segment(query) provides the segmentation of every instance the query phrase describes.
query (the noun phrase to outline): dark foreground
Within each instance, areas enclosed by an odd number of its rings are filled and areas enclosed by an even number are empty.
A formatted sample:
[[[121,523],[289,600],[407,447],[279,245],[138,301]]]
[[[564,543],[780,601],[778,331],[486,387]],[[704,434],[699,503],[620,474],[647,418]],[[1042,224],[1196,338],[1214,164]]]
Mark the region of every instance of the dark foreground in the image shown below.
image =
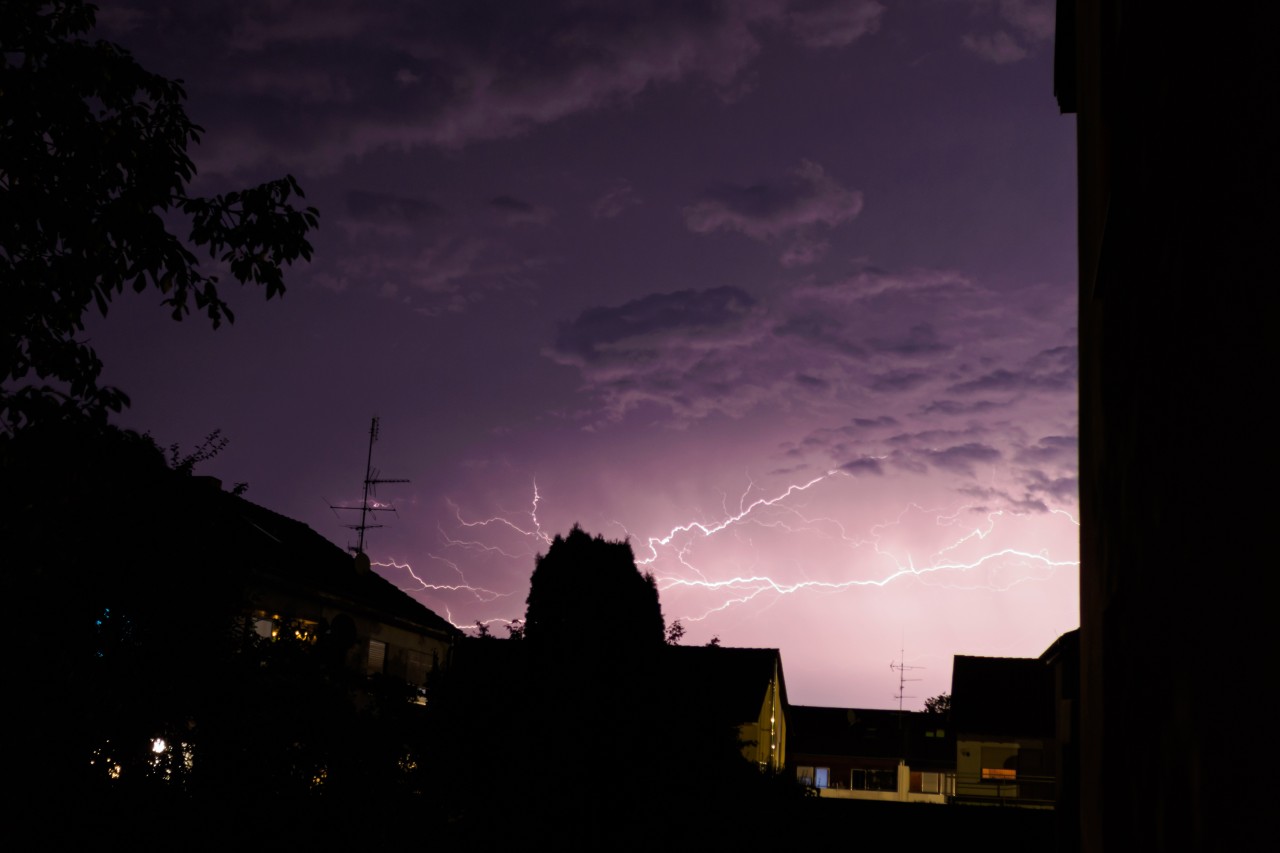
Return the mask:
[[[595,796],[591,804],[564,798],[552,814],[508,807],[505,812],[489,811],[469,817],[441,815],[426,799],[346,801],[314,799],[303,802],[239,805],[171,801],[82,803],[56,815],[26,815],[42,824],[34,835],[44,842],[81,841],[104,843],[115,849],[225,849],[266,844],[296,849],[367,849],[375,845],[499,845],[546,842],[562,849],[590,848],[691,850],[701,848],[843,839],[861,845],[882,842],[903,850],[931,849],[969,838],[1000,838],[1018,848],[1059,849],[1055,812],[977,806],[883,803],[788,797],[739,803],[690,801],[659,803],[604,804]]]

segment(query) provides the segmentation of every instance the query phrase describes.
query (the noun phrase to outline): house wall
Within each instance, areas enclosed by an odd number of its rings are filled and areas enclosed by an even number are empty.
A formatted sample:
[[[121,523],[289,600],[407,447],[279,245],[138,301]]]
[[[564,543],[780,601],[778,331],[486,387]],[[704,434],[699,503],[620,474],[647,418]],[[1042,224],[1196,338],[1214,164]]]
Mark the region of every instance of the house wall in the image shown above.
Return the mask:
[[[940,772],[940,790],[936,793],[925,793],[911,790],[912,768],[903,761],[899,761],[894,771],[897,787],[893,790],[862,790],[851,787],[851,775],[854,769],[870,769],[870,760],[851,760],[846,757],[833,757],[828,759],[814,758],[815,766],[830,767],[830,786],[818,789],[819,796],[826,798],[898,802],[917,802],[941,804],[947,803],[950,795],[954,793],[954,774]]]
[[[1057,781],[1053,766],[1053,744],[1042,739],[1027,738],[994,740],[975,738],[957,739],[957,758],[955,796],[1014,801],[1024,805],[1052,805],[1057,793]],[[1010,778],[1006,781],[994,777],[993,770],[1010,772]]]
[[[347,651],[347,664],[354,670],[371,674],[376,671],[422,686],[425,674],[447,662],[451,646],[448,641],[400,625],[390,624],[356,608],[343,606],[340,602],[292,596],[281,592],[267,590],[257,592],[253,597],[255,608],[279,622],[299,621],[335,625],[342,619],[350,620],[354,634],[354,641]],[[382,666],[378,667],[370,658],[371,640],[384,644]]]
[[[781,697],[780,679],[776,669],[767,689],[756,721],[739,725],[739,738],[744,744],[742,751],[745,758],[761,768],[776,773],[782,772],[787,763],[786,746],[786,719],[785,710]]]

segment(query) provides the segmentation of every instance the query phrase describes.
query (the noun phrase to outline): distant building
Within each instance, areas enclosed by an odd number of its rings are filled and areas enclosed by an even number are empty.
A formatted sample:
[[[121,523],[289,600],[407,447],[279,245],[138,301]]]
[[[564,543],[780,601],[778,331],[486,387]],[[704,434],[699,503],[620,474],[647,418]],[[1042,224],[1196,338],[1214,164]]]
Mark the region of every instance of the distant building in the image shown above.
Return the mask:
[[[1074,680],[1078,671],[1078,631],[1061,636],[1038,658],[954,656],[952,682],[952,720],[955,730],[956,764],[955,801],[988,802],[1033,807],[1057,807],[1065,795],[1063,779],[1075,779]]]
[[[398,678],[420,688],[425,686],[430,673],[448,664],[461,631],[372,570],[366,556],[353,557],[301,523],[224,492],[211,482],[202,500],[205,512],[220,515],[219,534],[224,539],[219,547],[239,549],[248,565],[246,597],[253,630],[263,638],[277,636],[283,629],[313,639],[323,630],[346,644],[347,665],[369,675],[381,674]]]
[[[672,693],[723,724],[737,727],[744,757],[763,771],[780,773],[787,764],[789,711],[780,650],[706,646],[672,646],[667,648],[663,666]]]
[[[946,803],[954,792],[956,761],[955,736],[945,715],[887,710],[851,709],[792,705],[791,714],[789,766],[797,781],[816,789],[821,797],[888,801]]]

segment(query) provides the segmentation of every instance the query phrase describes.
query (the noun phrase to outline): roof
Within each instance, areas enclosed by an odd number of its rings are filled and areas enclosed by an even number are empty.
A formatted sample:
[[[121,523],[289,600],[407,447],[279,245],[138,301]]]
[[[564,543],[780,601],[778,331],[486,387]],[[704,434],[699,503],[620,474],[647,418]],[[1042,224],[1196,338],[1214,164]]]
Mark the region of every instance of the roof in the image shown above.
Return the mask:
[[[1054,694],[1051,668],[1042,660],[1030,658],[1005,658],[956,655],[953,662],[952,695],[953,724],[959,733],[1038,737],[1051,736],[1054,731]]]
[[[673,646],[664,647],[665,665],[672,688],[676,693],[707,707],[722,718],[740,724],[758,718],[776,667],[780,685],[780,705],[786,706],[786,692],[779,650],[712,646]]]
[[[203,520],[199,530],[192,531],[194,542],[200,534],[217,537],[218,542],[206,541],[200,545],[231,553],[243,564],[251,581],[296,593],[315,595],[374,613],[384,621],[394,621],[451,637],[461,636],[460,630],[374,571],[359,571],[352,556],[303,523],[274,512],[242,498],[222,491],[215,482],[202,482],[197,478],[193,483],[194,500]]]
[[[913,764],[955,764],[954,737],[945,716],[918,712],[875,709],[856,709],[797,705],[790,708],[788,732],[791,756],[812,755],[904,759]]]

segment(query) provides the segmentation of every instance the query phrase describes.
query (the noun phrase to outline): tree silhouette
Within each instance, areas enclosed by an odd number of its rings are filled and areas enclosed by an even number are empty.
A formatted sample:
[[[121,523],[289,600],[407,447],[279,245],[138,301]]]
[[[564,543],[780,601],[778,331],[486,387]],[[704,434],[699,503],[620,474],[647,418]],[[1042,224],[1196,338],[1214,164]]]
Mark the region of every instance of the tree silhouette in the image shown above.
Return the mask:
[[[531,581],[525,625],[525,637],[534,647],[558,654],[572,654],[588,648],[606,648],[613,652],[658,648],[665,642],[664,623],[654,578],[638,571],[630,544],[625,541],[608,541],[599,535],[592,537],[575,524],[567,537],[556,536],[545,555],[538,556]],[[586,629],[594,620],[606,620],[609,630],[598,633]]]
[[[234,316],[218,290],[219,276],[202,270],[193,249],[203,251],[238,282],[264,286],[268,299],[284,292],[283,266],[312,255],[306,234],[319,223],[315,208],[296,209],[289,199],[303,194],[292,175],[224,196],[196,197],[187,188],[196,171],[186,146],[198,142],[202,131],[184,112],[185,93],[180,83],[146,71],[119,45],[83,38],[94,26],[96,8],[80,0],[12,0],[0,6],[0,86],[4,107],[0,126],[0,432],[11,433],[44,418],[86,414],[98,419],[129,404],[123,391],[98,385],[102,364],[94,349],[81,339],[86,314],[92,307],[105,316],[113,299],[125,291],[157,291],[174,319],[182,320],[195,305],[215,327]],[[185,239],[169,230],[175,219],[188,223]]]

